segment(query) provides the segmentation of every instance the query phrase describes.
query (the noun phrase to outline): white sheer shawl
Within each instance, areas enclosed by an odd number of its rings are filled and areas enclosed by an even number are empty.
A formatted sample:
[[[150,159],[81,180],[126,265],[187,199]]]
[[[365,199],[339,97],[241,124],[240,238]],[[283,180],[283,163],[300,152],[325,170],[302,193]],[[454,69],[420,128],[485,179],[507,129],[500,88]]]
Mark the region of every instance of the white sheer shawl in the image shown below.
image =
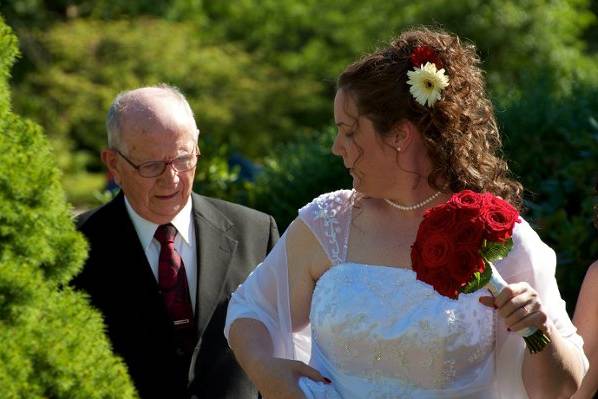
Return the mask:
[[[229,305],[225,329],[227,339],[231,324],[236,320],[242,318],[256,319],[266,326],[272,338],[275,357],[299,360],[309,363],[311,348],[311,335],[310,326],[293,333],[291,324],[287,267],[286,232],[268,256],[233,294]],[[560,295],[555,278],[556,260],[554,251],[544,244],[527,222],[523,221],[516,226],[514,234],[514,246],[509,256],[496,265],[503,278],[510,283],[526,281],[537,290],[557,330],[578,351],[580,363],[587,369],[587,360],[582,349],[583,343],[566,311],[565,304]],[[320,196],[299,211],[299,219],[307,225],[320,243],[334,266],[346,260],[348,238],[353,202],[353,191],[342,190]],[[523,339],[517,334],[508,332],[502,320],[498,318],[495,328],[495,390],[500,398],[527,398],[522,379],[521,369],[525,347]]]

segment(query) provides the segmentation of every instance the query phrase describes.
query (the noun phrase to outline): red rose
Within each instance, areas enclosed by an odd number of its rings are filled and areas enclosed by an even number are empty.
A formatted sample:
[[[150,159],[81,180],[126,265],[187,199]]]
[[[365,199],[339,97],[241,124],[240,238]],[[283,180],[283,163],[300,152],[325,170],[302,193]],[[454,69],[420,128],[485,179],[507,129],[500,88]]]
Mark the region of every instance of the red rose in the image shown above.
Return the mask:
[[[464,190],[460,192],[452,195],[448,202],[450,204],[454,206],[458,209],[465,212],[470,213],[478,213],[484,204],[485,203],[483,194],[477,193],[470,190]]]
[[[519,215],[516,209],[506,201],[494,196],[488,196],[486,200],[480,216],[485,225],[486,235],[486,240],[494,242],[503,242],[511,237],[515,223],[518,222]]]
[[[418,241],[412,246],[411,257],[413,270],[416,271],[417,279],[433,286],[435,290],[441,294],[453,298],[457,298],[458,292],[459,284],[452,279],[449,272],[448,263],[441,263],[449,261],[451,257],[448,252],[440,256],[436,257],[431,255],[439,255],[434,251],[424,254],[425,251],[419,246],[420,242],[424,246],[436,249],[440,247],[444,248],[443,244],[449,242],[442,236],[436,235],[432,242],[440,245],[436,246],[427,244],[428,238],[424,240]],[[433,258],[431,263],[429,258]]]
[[[458,283],[460,288],[471,281],[475,272],[483,272],[485,267],[484,262],[479,252],[479,249],[472,248],[467,246],[459,246],[456,250],[449,266],[451,277]]]
[[[453,255],[453,243],[449,235],[437,233],[438,232],[432,232],[420,243],[418,248],[423,266],[427,268],[438,268],[444,266],[446,266]]]
[[[434,289],[440,294],[447,297],[454,299],[458,299],[460,285],[459,282],[455,281],[451,276],[447,269],[435,269],[437,270],[428,271],[420,277],[419,273],[417,278],[422,281],[432,285]]]
[[[421,251],[419,247],[419,243],[417,239],[416,242],[412,245],[411,250],[411,255],[410,253],[411,258],[412,268],[415,271],[422,270],[426,268],[423,266],[423,262],[421,258]]]
[[[475,216],[476,217],[469,216],[458,222],[452,230],[453,234],[453,239],[455,243],[461,246],[467,245],[468,247],[480,250],[485,231],[483,222],[479,217]]]
[[[456,222],[456,210],[451,206],[447,204],[442,204],[425,212],[423,217],[424,219],[420,225],[418,236],[421,230],[422,236],[426,236],[431,232],[451,231],[453,229]]]
[[[431,47],[427,46],[419,46],[414,48],[410,57],[411,62],[413,66],[419,68],[429,62],[433,63],[439,69],[443,68],[442,62],[436,53]]]

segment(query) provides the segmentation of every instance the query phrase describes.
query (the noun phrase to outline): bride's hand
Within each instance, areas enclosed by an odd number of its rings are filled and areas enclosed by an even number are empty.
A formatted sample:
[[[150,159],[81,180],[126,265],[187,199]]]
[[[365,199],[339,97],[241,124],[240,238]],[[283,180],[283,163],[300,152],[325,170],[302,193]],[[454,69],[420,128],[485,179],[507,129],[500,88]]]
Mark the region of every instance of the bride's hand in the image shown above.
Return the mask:
[[[264,399],[305,399],[305,396],[299,387],[298,382],[299,378],[304,376],[316,381],[329,384],[330,380],[322,376],[320,372],[304,363],[299,361],[277,358],[273,358],[260,364],[261,369],[259,374],[263,377],[256,381],[256,385]]]
[[[480,297],[480,302],[487,306],[496,308],[498,313],[503,319],[509,331],[518,331],[528,327],[532,327],[546,332],[548,328],[547,324],[549,319],[537,292],[526,282],[508,284],[496,297],[488,296]]]

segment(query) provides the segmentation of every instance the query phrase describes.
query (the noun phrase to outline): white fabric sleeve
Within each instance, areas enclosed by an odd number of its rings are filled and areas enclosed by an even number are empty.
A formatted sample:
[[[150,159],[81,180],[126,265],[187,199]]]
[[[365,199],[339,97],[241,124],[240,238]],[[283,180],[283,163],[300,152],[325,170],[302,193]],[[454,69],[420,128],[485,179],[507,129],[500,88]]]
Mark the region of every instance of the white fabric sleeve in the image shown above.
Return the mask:
[[[285,232],[267,257],[234,292],[229,303],[224,333],[228,340],[230,328],[234,321],[241,318],[255,319],[263,323],[271,336],[276,357],[299,360],[308,363],[311,352],[311,330],[309,324],[300,332],[293,332],[291,321],[288,278],[287,246],[287,233]],[[346,253],[347,227],[350,216],[352,190],[340,190],[321,195],[299,210],[299,219],[304,222],[317,239],[333,264],[339,263]]]
[[[553,250],[545,244],[527,222],[523,220],[514,228],[513,239],[513,248],[508,256],[496,264],[497,270],[508,283],[527,282],[538,292],[541,301],[558,332],[572,347],[577,352],[580,364],[587,372],[588,366],[588,361],[583,351],[583,340],[578,334],[567,313],[565,303],[560,294],[555,276],[556,266],[556,256]],[[496,375],[495,382],[501,398],[527,398],[522,376],[522,369],[524,354],[526,350],[523,338],[516,333],[508,331],[502,318],[497,317],[496,328]]]
[[[267,257],[248,277],[245,282],[241,284],[233,294],[229,303],[224,332],[228,341],[231,326],[236,319],[247,318],[258,320],[265,325],[272,339],[275,357],[300,360],[307,363],[311,350],[311,341],[309,335],[309,326],[297,333],[292,332],[289,295],[286,245],[287,237],[286,232],[281,238]]]

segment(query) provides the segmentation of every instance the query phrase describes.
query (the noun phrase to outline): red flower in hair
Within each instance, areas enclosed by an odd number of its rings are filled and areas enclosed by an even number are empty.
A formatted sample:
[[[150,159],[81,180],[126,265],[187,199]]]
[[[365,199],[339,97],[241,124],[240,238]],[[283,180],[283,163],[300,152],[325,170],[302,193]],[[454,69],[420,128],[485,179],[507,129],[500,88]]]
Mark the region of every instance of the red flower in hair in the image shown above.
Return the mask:
[[[419,46],[414,48],[410,58],[413,66],[418,68],[424,65],[428,62],[435,64],[436,68],[439,69],[443,68],[443,65],[440,59],[436,53],[431,47],[427,46]]]

